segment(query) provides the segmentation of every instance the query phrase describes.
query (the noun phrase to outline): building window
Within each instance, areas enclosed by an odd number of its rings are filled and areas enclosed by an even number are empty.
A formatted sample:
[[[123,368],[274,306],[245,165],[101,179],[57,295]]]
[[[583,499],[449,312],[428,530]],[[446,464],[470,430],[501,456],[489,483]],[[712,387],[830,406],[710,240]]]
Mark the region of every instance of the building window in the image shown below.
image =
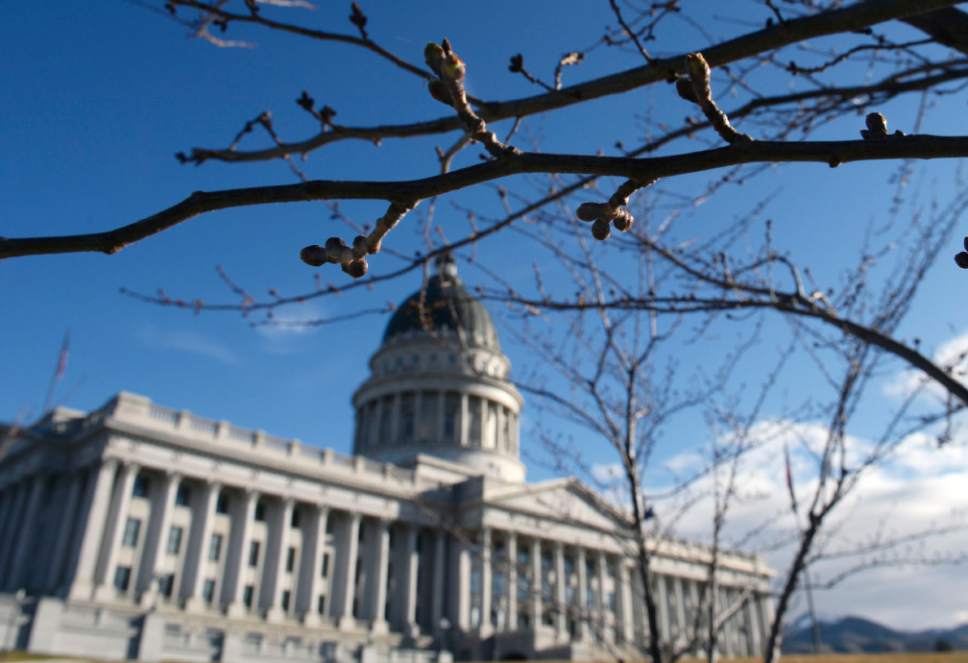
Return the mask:
[[[172,526],[170,529],[166,549],[169,554],[175,555],[179,554],[183,535],[183,528],[179,526]]]
[[[219,514],[228,514],[230,502],[229,497],[227,494],[220,492],[216,502],[216,512]]]
[[[255,567],[258,565],[260,549],[260,541],[251,541],[249,551],[249,558],[248,563],[250,567]]]
[[[255,520],[259,522],[265,522],[266,518],[265,505],[263,501],[259,500],[256,505],[255,512]]]
[[[298,507],[294,507],[292,511],[290,519],[290,523],[291,527],[296,528],[300,527],[300,510]]]
[[[379,444],[387,444],[391,442],[391,433],[393,406],[393,396],[385,396],[382,400],[380,411],[379,424]]]
[[[291,546],[287,550],[286,567],[286,571],[291,574],[294,569],[296,553],[296,548]]]
[[[326,553],[324,553],[322,558],[321,573],[321,577],[324,578],[328,577],[330,557],[330,555],[327,551]]]
[[[482,415],[481,411],[482,403],[480,397],[474,396],[469,396],[468,401],[469,427],[468,430],[468,445],[474,447],[480,447],[482,443]]]
[[[222,546],[223,536],[217,533],[212,535],[210,542],[208,557],[209,561],[219,561],[221,549]]]
[[[326,534],[333,534],[334,532],[334,525],[333,518],[329,517],[331,518],[327,518],[326,525]]]
[[[448,392],[445,396],[444,425],[444,441],[451,443],[459,442],[459,418],[461,403],[459,394],[452,392]]]
[[[482,443],[482,447],[488,449],[496,449],[497,429],[498,431],[496,404],[490,401],[485,401],[485,417]]]
[[[317,612],[321,615],[325,613],[326,603],[326,596],[322,594],[318,596],[317,603]]]
[[[180,483],[176,491],[175,505],[186,507],[190,506],[191,490],[189,486],[184,483]]]
[[[132,497],[146,498],[148,494],[148,490],[149,482],[148,477],[140,473],[135,479],[132,490]]]
[[[290,590],[283,590],[281,598],[281,602],[283,611],[287,611],[289,610],[291,594]]]
[[[398,443],[405,444],[412,442],[414,438],[415,406],[415,393],[409,392],[401,395],[400,415],[398,435]]]
[[[129,517],[125,524],[122,543],[125,547],[136,548],[138,544],[141,523],[140,519]]]
[[[215,590],[215,579],[205,579],[203,587],[203,598],[206,604],[210,605],[213,603]]]
[[[117,566],[114,578],[114,587],[121,592],[126,592],[129,586],[131,573],[131,567],[127,566]]]
[[[174,574],[168,573],[169,574],[162,575],[159,580],[159,591],[162,596],[170,599],[172,596],[174,588]]]
[[[437,436],[438,412],[437,414],[439,397],[437,392],[429,391],[420,391],[420,410],[416,424],[417,428],[415,439],[418,441],[433,441]]]
[[[250,584],[244,586],[243,593],[243,603],[247,609],[251,609],[253,604],[254,592],[254,586]]]

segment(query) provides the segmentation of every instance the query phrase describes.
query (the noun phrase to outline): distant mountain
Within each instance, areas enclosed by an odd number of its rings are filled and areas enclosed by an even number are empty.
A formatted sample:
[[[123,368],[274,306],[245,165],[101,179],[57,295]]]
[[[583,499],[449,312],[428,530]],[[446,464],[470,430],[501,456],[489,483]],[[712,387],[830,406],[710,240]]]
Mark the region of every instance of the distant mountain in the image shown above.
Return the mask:
[[[959,650],[968,650],[968,624],[949,629],[932,629],[917,631],[899,631],[861,617],[849,616],[833,621],[822,621],[818,622],[822,651],[847,652],[876,652],[933,651],[939,648]],[[793,621],[784,634],[783,653],[812,653],[814,649],[813,629],[809,618],[802,616]]]

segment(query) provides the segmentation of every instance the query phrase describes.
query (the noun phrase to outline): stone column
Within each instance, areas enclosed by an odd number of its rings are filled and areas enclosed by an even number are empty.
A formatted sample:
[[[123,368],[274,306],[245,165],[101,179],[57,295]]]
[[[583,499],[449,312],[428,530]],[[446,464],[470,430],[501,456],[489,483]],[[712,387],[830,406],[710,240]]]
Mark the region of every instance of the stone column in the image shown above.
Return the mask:
[[[434,534],[433,578],[432,582],[431,613],[432,630],[435,635],[439,635],[441,630],[441,622],[444,612],[444,575],[446,567],[446,551],[445,542],[446,534],[443,530],[437,529]]]
[[[25,511],[16,535],[20,544],[13,549],[11,563],[5,584],[13,590],[21,589],[24,582],[22,576],[25,561],[33,549],[32,541],[40,529],[35,521],[37,517],[41,497],[44,491],[46,476],[43,472],[33,476],[30,486]]]
[[[533,623],[533,629],[536,631],[542,627],[543,584],[542,567],[542,558],[541,541],[536,538],[531,540],[531,572],[530,605],[531,618]]]
[[[676,600],[677,622],[679,626],[676,641],[684,643],[687,637],[689,630],[687,622],[687,615],[685,609],[685,596],[683,590],[683,583],[685,579],[677,577],[672,577],[673,589]]]
[[[27,496],[28,486],[22,480],[11,487],[9,512],[3,538],[0,541],[0,587],[4,587],[9,576],[7,570],[12,563],[12,558],[16,550],[16,546],[19,539],[17,535],[24,508],[24,502]]]
[[[152,605],[157,596],[157,585],[155,575],[158,563],[165,553],[168,534],[178,488],[181,482],[181,477],[178,473],[166,472],[162,489],[153,491],[150,523],[145,533],[144,560],[140,569],[137,589],[141,592],[139,603],[144,607]]]
[[[96,473],[88,483],[85,500],[89,506],[84,517],[85,521],[77,554],[76,570],[68,592],[69,598],[74,600],[91,598],[97,564],[110,496],[118,463],[115,459],[104,459]]]
[[[460,398],[460,423],[459,442],[461,447],[465,447],[469,446],[469,410],[468,395],[465,393],[461,393]]]
[[[368,580],[371,604],[371,631],[376,634],[382,634],[388,632],[388,627],[385,616],[389,557],[389,541],[390,537],[387,520],[380,518],[376,522],[376,539],[374,552],[376,556],[373,576]]]
[[[11,482],[3,486],[0,490],[0,541],[6,542],[10,540],[8,532],[9,528],[9,521],[13,511],[12,506],[15,489]],[[0,544],[0,550],[4,547]]]
[[[105,533],[104,544],[105,548],[102,552],[98,573],[97,588],[95,592],[95,598],[99,600],[109,600],[115,597],[115,590],[113,586],[113,574],[119,548],[121,544],[127,514],[134,482],[140,468],[135,464],[125,464],[121,469],[115,492],[113,496],[107,531]]]
[[[597,628],[599,631],[597,639],[608,641],[612,640],[613,630],[612,626],[613,622],[611,618],[611,607],[608,602],[608,594],[606,588],[608,582],[607,563],[605,552],[598,550],[596,557],[596,562],[599,588],[597,608],[599,613],[597,621]]]
[[[243,596],[251,535],[256,509],[260,495],[256,490],[246,490],[244,503],[237,509],[231,532],[231,544],[228,552],[232,570],[232,574],[226,578],[227,591],[226,595],[227,609],[227,615],[231,617],[242,617],[249,609],[245,606]]]
[[[416,618],[416,613],[418,586],[417,584],[420,559],[417,548],[419,529],[416,524],[408,524],[406,532],[403,560],[403,611],[401,627],[404,633],[409,636],[414,637],[419,633],[419,629]],[[435,594],[434,600],[440,595]]]
[[[750,643],[751,651],[748,656],[759,658],[764,652],[762,651],[763,641],[762,625],[759,618],[757,607],[756,592],[750,594],[749,599],[746,604],[747,616],[750,634]]]
[[[471,561],[470,552],[466,543],[455,537],[452,544],[452,549],[454,557],[451,568],[452,574],[452,583],[456,590],[456,594],[453,609],[455,613],[453,621],[460,631],[467,632],[470,626],[470,591]]]
[[[59,585],[66,557],[70,547],[71,535],[75,527],[74,519],[79,498],[78,494],[82,484],[82,478],[78,472],[66,475],[65,479],[68,483],[62,507],[62,514],[58,521],[58,529],[44,587],[48,590],[54,591]]]
[[[585,549],[582,547],[578,547],[576,557],[577,557],[576,564],[578,571],[578,589],[577,593],[578,605],[578,609],[576,617],[577,625],[576,634],[578,640],[584,640],[588,637],[589,625],[591,618],[589,607],[588,592],[587,562]]]
[[[355,628],[355,619],[353,615],[353,607],[355,596],[355,584],[358,549],[358,541],[361,518],[360,513],[350,513],[346,528],[346,540],[343,546],[344,555],[340,563],[340,574],[334,581],[338,578],[343,586],[341,597],[343,602],[339,609],[339,629],[344,630]]]
[[[559,639],[568,639],[567,616],[567,603],[566,584],[568,580],[565,576],[565,568],[563,544],[557,540],[554,545],[556,591],[555,599],[557,604],[556,632]]]
[[[320,592],[322,559],[329,515],[329,509],[324,506],[317,506],[313,511],[309,530],[309,536],[304,540],[301,569],[302,571],[300,585],[304,592],[302,600],[304,610],[302,617],[303,623],[309,626],[319,625],[320,619],[316,604]]]
[[[634,642],[634,619],[630,581],[630,571],[622,556],[618,556],[616,564],[616,581],[618,585],[617,605],[620,636],[624,643],[629,644]]]
[[[668,636],[670,632],[669,613],[668,597],[666,589],[666,579],[665,575],[655,574],[656,596],[656,601],[658,612],[658,623],[660,630],[660,634]]]
[[[392,395],[392,400],[390,420],[390,439],[386,443],[395,445],[400,442],[400,422],[401,400],[401,395],[398,393]]]
[[[274,532],[271,547],[272,552],[266,561],[267,565],[265,580],[267,589],[269,593],[269,601],[265,603],[266,609],[266,619],[271,622],[280,622],[286,614],[281,605],[281,581],[285,570],[294,502],[292,498],[282,498],[282,502],[277,512],[279,520]]]
[[[367,444],[368,448],[375,448],[387,442],[381,439],[383,415],[383,398],[379,397],[373,400],[373,423],[370,427],[371,434]]]
[[[517,564],[518,558],[516,532],[509,532],[507,540],[507,584],[506,582],[507,598],[506,602],[507,610],[506,621],[503,628],[509,631],[516,631],[518,627],[518,606],[517,602],[518,594],[518,569]]]
[[[191,611],[202,610],[205,606],[203,591],[208,554],[213,526],[214,515],[221,486],[218,482],[205,483],[205,489],[201,497],[193,501],[192,525],[196,535],[184,562],[185,576],[182,586],[185,590],[185,609]]]
[[[481,532],[481,611],[480,634],[482,638],[489,636],[493,631],[492,614],[492,593],[493,589],[492,568],[492,536],[490,528],[484,528]]]

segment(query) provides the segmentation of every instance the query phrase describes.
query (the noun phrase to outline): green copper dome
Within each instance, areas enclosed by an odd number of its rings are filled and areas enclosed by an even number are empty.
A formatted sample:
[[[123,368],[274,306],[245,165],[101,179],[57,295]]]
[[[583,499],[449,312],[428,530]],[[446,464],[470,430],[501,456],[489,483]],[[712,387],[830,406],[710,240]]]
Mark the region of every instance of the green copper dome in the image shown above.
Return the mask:
[[[439,330],[457,331],[464,343],[490,349],[499,352],[500,348],[497,333],[490,315],[485,306],[468,293],[457,274],[456,264],[450,255],[445,255],[437,260],[437,273],[429,279],[424,287],[411,295],[396,309],[387,326],[383,338],[384,345],[397,336],[409,335],[415,332],[432,333]]]

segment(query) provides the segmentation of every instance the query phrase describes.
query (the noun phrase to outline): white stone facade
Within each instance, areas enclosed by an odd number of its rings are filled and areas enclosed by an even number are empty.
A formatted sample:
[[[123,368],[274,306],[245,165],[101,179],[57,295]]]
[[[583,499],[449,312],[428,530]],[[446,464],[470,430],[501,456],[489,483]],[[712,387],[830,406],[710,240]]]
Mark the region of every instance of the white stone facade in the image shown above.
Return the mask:
[[[0,461],[0,649],[17,647],[40,653],[151,661],[434,661],[530,657],[581,658],[641,655],[647,632],[631,543],[616,512],[572,478],[527,485],[520,459],[518,423],[522,400],[507,379],[510,364],[482,327],[409,331],[392,322],[383,346],[371,360],[372,376],[353,396],[359,417],[353,457],[162,407],[141,396],[122,392],[97,411],[85,413],[59,408],[19,436]],[[768,570],[757,558],[727,553],[720,572],[723,604],[745,600],[723,630],[723,654],[748,655],[759,651],[769,617]],[[670,633],[684,635],[706,575],[707,549],[683,542],[661,541],[654,547],[660,620]]]

